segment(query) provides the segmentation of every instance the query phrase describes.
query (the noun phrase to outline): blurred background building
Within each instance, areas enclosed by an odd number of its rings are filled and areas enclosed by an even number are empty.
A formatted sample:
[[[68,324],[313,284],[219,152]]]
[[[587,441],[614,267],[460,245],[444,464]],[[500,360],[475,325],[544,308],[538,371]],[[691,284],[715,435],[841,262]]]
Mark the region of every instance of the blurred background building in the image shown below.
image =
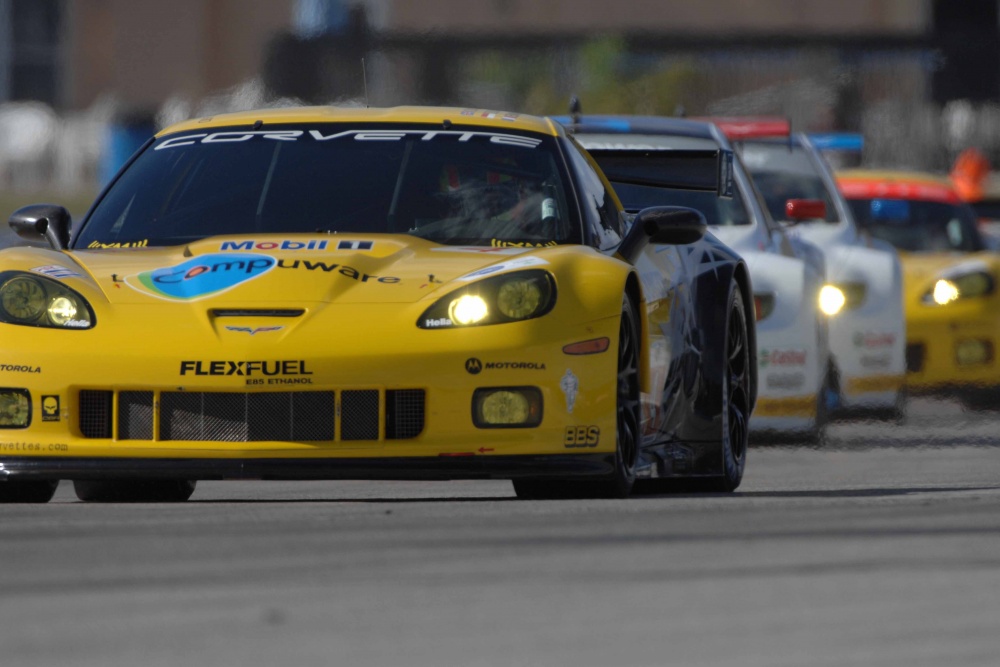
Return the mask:
[[[962,149],[975,144],[995,163],[1000,162],[1000,14],[997,0],[709,0],[216,0],[0,0],[0,190],[80,190],[92,193],[148,135],[165,124],[193,116],[278,104],[449,104],[539,113],[563,113],[571,94],[580,96],[585,112],[721,114],[777,114],[789,117],[796,129],[864,132],[866,163],[944,170]]]

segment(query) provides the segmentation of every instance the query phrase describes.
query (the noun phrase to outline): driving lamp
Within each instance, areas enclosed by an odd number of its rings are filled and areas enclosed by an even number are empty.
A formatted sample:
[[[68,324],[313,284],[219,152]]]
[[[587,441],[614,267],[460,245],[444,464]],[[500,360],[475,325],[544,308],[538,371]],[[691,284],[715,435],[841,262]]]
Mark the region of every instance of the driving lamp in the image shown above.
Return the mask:
[[[542,399],[540,390],[535,387],[502,387],[500,388],[482,388],[475,391],[473,397],[473,422],[479,428],[514,427],[533,427],[540,424],[542,415]]]
[[[29,425],[31,413],[29,396],[27,391],[23,389],[0,389],[0,428],[24,428]]]
[[[94,317],[90,306],[80,294],[58,281],[17,271],[0,272],[0,322],[11,324],[51,328],[70,329],[88,329],[94,326]]]

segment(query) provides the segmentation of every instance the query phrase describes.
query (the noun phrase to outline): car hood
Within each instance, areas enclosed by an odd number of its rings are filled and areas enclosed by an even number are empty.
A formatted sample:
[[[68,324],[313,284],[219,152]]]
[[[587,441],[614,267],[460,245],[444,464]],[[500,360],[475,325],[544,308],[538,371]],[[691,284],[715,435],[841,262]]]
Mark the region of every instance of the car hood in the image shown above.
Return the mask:
[[[991,252],[959,253],[944,252],[940,253],[913,253],[899,252],[904,276],[904,289],[911,299],[921,300],[939,279],[980,271],[988,272],[996,278],[998,274],[998,257]]]
[[[546,265],[545,249],[443,246],[407,235],[395,235],[341,238],[336,235],[293,235],[278,237],[211,237],[185,246],[113,248],[61,252],[40,248],[13,248],[3,251],[3,269],[19,269],[43,274],[86,292],[97,288],[111,304],[188,303],[205,300],[243,304],[334,303],[414,303],[435,292],[453,289],[483,276],[523,267]]]

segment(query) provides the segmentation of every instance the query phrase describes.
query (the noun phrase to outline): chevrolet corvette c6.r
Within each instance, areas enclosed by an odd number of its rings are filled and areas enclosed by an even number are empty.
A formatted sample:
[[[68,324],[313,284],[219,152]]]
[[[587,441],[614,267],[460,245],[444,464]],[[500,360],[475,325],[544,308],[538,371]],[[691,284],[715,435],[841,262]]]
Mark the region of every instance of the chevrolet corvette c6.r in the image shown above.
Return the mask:
[[[52,248],[14,247],[0,251],[0,499],[46,502],[60,479],[72,480],[81,500],[185,500],[203,479],[512,479],[518,497],[627,496],[637,477],[698,477],[702,487],[732,491],[743,477],[749,419],[756,396],[755,332],[748,270],[740,257],[707,232],[703,216],[690,209],[659,206],[629,219],[594,161],[548,119],[474,109],[409,107],[390,109],[307,108],[240,113],[184,122],[161,131],[125,166],[70,235],[70,217],[62,207],[41,204],[16,211],[10,224],[23,238],[48,241]],[[718,180],[714,165],[704,178]]]
[[[821,252],[811,243],[789,237],[784,229],[771,219],[762,200],[758,196],[738,157],[727,165],[734,185],[722,197],[718,191],[664,185],[656,175],[663,171],[686,173],[686,169],[674,165],[670,155],[684,156],[688,151],[729,150],[731,144],[713,123],[675,118],[631,116],[582,115],[575,120],[560,117],[575,137],[598,161],[628,211],[663,204],[689,206],[704,213],[713,233],[743,256],[750,268],[754,291],[754,304],[757,321],[760,397],[749,427],[763,440],[776,436],[819,441],[827,422],[829,406],[838,403],[837,373],[827,343],[828,316],[819,310],[819,297],[825,282]]]
[[[1000,381],[996,353],[1000,338],[1000,294],[996,288],[1000,277],[1000,256],[989,250],[978,229],[975,214],[946,179],[923,173],[857,170],[837,171],[838,184],[852,207],[855,218],[873,236],[891,243],[899,250],[904,272],[904,292],[907,327],[907,385],[910,392],[955,395],[971,408],[1000,408]]]

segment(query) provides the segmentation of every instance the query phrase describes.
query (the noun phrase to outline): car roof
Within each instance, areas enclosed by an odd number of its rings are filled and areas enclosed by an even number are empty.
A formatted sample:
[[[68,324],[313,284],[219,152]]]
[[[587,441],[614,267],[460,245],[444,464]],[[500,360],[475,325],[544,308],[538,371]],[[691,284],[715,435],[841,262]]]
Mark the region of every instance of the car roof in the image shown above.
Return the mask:
[[[652,116],[608,115],[587,115],[579,116],[579,122],[574,122],[570,116],[556,116],[552,119],[563,124],[572,132],[589,133],[665,134],[717,140],[716,129],[712,123],[681,118]]]
[[[927,201],[955,204],[962,203],[950,181],[946,178],[927,173],[903,171],[851,169],[836,172],[836,179],[846,199],[873,198],[878,197]]]
[[[178,132],[235,126],[252,126],[258,121],[269,124],[312,123],[411,123],[441,125],[445,119],[456,125],[525,130],[555,136],[562,134],[565,130],[548,118],[509,112],[457,107],[404,106],[385,108],[311,106],[252,110],[187,120],[167,127],[157,133],[158,137]]]

